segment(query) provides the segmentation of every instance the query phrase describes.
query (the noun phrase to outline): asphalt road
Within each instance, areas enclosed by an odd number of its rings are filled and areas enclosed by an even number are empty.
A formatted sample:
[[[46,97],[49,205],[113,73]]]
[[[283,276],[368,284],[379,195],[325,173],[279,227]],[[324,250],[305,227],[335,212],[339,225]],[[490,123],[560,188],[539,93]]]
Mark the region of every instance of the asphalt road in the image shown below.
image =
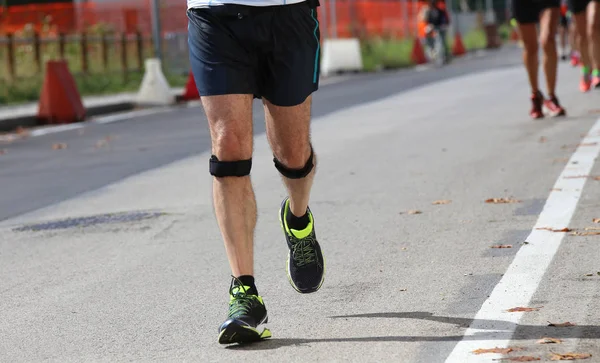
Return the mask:
[[[528,91],[518,52],[508,50],[433,71],[407,71],[356,77],[324,87],[315,98],[313,140],[320,162],[311,203],[328,270],[321,292],[300,296],[290,287],[285,274],[286,246],[277,221],[277,208],[285,193],[270,157],[262,123],[257,116],[253,178],[260,216],[256,233],[256,279],[269,311],[273,339],[255,345],[226,348],[216,343],[217,327],[225,317],[229,271],[211,205],[211,179],[206,170],[209,142],[201,109],[189,108],[121,122],[22,140],[3,147],[9,151],[0,157],[0,343],[0,361],[111,361],[424,362],[491,362],[495,359],[524,355],[550,361],[551,352],[593,354],[589,361],[600,362],[600,274],[600,236],[548,231],[568,227],[579,233],[594,232],[599,204],[600,182],[583,176],[600,174],[594,162],[599,153],[598,92],[582,95],[577,92],[577,71],[561,64],[559,94],[570,115],[563,119],[528,120]],[[476,348],[513,347],[508,355],[472,353]],[[516,203],[498,204],[484,203],[489,198],[513,198]],[[541,337],[561,338],[560,344],[537,344]],[[517,306],[539,309],[523,313],[506,311]],[[548,327],[549,323],[575,322],[575,327]],[[53,143],[67,143],[67,149],[51,150]]]

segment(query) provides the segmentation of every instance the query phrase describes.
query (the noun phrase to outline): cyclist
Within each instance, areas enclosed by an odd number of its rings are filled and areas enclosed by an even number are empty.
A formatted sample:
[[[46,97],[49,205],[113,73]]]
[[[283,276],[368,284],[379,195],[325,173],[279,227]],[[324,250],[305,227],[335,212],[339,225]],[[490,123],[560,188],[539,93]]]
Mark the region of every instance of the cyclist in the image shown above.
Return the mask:
[[[446,61],[447,62],[449,58],[449,50],[446,41],[446,34],[449,23],[449,16],[442,1],[430,0],[421,8],[420,19],[424,26],[424,32],[425,44],[430,48],[435,48],[435,43],[434,32],[438,32],[442,40],[442,46]]]

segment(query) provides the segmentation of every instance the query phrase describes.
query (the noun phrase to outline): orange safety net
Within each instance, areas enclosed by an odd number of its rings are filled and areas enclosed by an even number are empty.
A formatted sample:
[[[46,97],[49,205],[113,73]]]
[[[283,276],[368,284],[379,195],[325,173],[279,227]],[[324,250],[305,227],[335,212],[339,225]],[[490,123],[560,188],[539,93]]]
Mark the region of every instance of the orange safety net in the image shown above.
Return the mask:
[[[77,32],[94,27],[129,33],[138,31],[144,34],[150,34],[152,30],[150,0],[125,0],[114,3],[99,3],[91,2],[76,4],[68,4],[62,3],[15,6],[0,10],[0,31],[5,33],[20,31],[27,25],[37,31],[41,30],[66,33]],[[337,0],[336,5],[337,35],[342,38],[347,37],[391,36],[396,37],[408,37],[416,33],[416,19],[418,8],[413,1],[383,0]],[[186,3],[182,1],[176,3],[164,4],[161,9],[161,25],[163,33],[187,31]],[[329,1],[323,1],[319,10],[319,20],[323,23],[323,14],[331,14],[331,7]],[[326,21],[323,25],[328,29],[321,29],[322,35],[333,30],[332,24]]]

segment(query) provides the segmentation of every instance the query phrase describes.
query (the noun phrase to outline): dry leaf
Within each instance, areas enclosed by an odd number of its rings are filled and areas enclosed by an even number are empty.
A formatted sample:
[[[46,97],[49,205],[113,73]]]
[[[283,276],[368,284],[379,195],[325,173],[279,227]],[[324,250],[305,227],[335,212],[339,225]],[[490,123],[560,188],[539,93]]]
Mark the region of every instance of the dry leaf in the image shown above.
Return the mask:
[[[585,274],[585,276],[590,277],[594,275],[593,273],[587,273],[589,274]]]
[[[16,134],[23,137],[28,136],[30,133],[30,131],[20,126],[15,130],[15,132]]]
[[[600,176],[591,177],[593,178],[593,180],[600,181]]]
[[[406,289],[400,289],[400,292],[405,292],[408,290]]]
[[[537,341],[537,344],[561,344],[563,341],[560,339],[548,337],[544,337]]]
[[[547,140],[547,138],[543,136],[541,136],[539,140],[540,143],[545,143]]]
[[[581,232],[577,231],[572,233],[571,234],[571,235],[576,236],[587,236],[600,235],[600,231],[595,231]]]
[[[600,223],[600,218],[595,218],[591,221],[593,221],[593,223],[598,223],[596,224]]]
[[[554,361],[565,360],[569,360],[586,359],[591,358],[592,354],[582,353],[565,353],[567,354],[552,353],[551,360]]]
[[[503,354],[507,354],[515,350],[514,348],[504,348],[494,347],[496,348],[478,349],[473,351],[472,353],[477,354],[475,355],[490,353]]]
[[[434,205],[442,205],[451,203],[451,200],[437,200],[432,203]]]
[[[549,323],[548,326],[555,327],[567,327],[576,326],[576,324],[569,322],[559,323],[555,323],[547,322]]]
[[[512,248],[512,245],[495,245],[490,247],[491,248],[499,249]]]
[[[52,147],[53,150],[65,149],[67,148],[67,144],[63,143],[55,143],[57,144],[53,144]]]
[[[407,213],[407,214],[414,215],[418,214],[422,214],[422,212],[418,210],[409,210]]]
[[[510,357],[498,359],[493,359],[496,361],[502,361],[519,362],[523,362],[538,361],[542,360],[538,357],[528,356],[519,356],[515,357]]]
[[[512,308],[508,310],[506,311],[508,312],[526,312],[537,311],[541,309],[539,308],[521,307],[514,307],[516,308]]]
[[[485,203],[496,204],[502,204],[515,203],[519,203],[522,201],[518,200],[509,198],[490,198],[485,201]]]
[[[537,230],[546,230],[554,232],[568,232],[572,231],[571,229],[567,228],[558,229],[554,229],[549,227],[538,227]]]

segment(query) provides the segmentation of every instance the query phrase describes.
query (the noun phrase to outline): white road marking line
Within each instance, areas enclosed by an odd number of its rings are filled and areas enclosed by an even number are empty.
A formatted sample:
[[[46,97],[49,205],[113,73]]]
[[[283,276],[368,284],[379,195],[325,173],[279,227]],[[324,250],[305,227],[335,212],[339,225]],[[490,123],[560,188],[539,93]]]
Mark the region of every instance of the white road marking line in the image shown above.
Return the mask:
[[[56,126],[49,126],[36,129],[32,130],[29,134],[30,137],[34,137],[46,135],[61,132],[73,130],[78,129],[85,127],[86,126],[80,123],[74,124],[68,124]]]
[[[547,227],[559,230],[568,226],[575,211],[587,178],[571,178],[589,174],[600,151],[600,118],[596,122],[575,152],[553,187],[562,190],[551,192],[541,213],[527,240],[529,244],[520,248],[508,269],[474,318],[473,322],[460,341],[448,357],[446,363],[488,362],[495,357],[500,359],[501,355],[495,354],[482,356],[474,355],[472,351],[481,348],[507,347],[523,313],[506,313],[507,309],[528,305],[559,247],[565,234],[564,232],[554,232],[537,229]]]
[[[160,113],[169,112],[177,108],[173,106],[166,106],[162,107],[146,109],[122,112],[105,116],[96,117],[90,122],[98,124],[105,124],[127,120],[132,118],[151,115]]]

